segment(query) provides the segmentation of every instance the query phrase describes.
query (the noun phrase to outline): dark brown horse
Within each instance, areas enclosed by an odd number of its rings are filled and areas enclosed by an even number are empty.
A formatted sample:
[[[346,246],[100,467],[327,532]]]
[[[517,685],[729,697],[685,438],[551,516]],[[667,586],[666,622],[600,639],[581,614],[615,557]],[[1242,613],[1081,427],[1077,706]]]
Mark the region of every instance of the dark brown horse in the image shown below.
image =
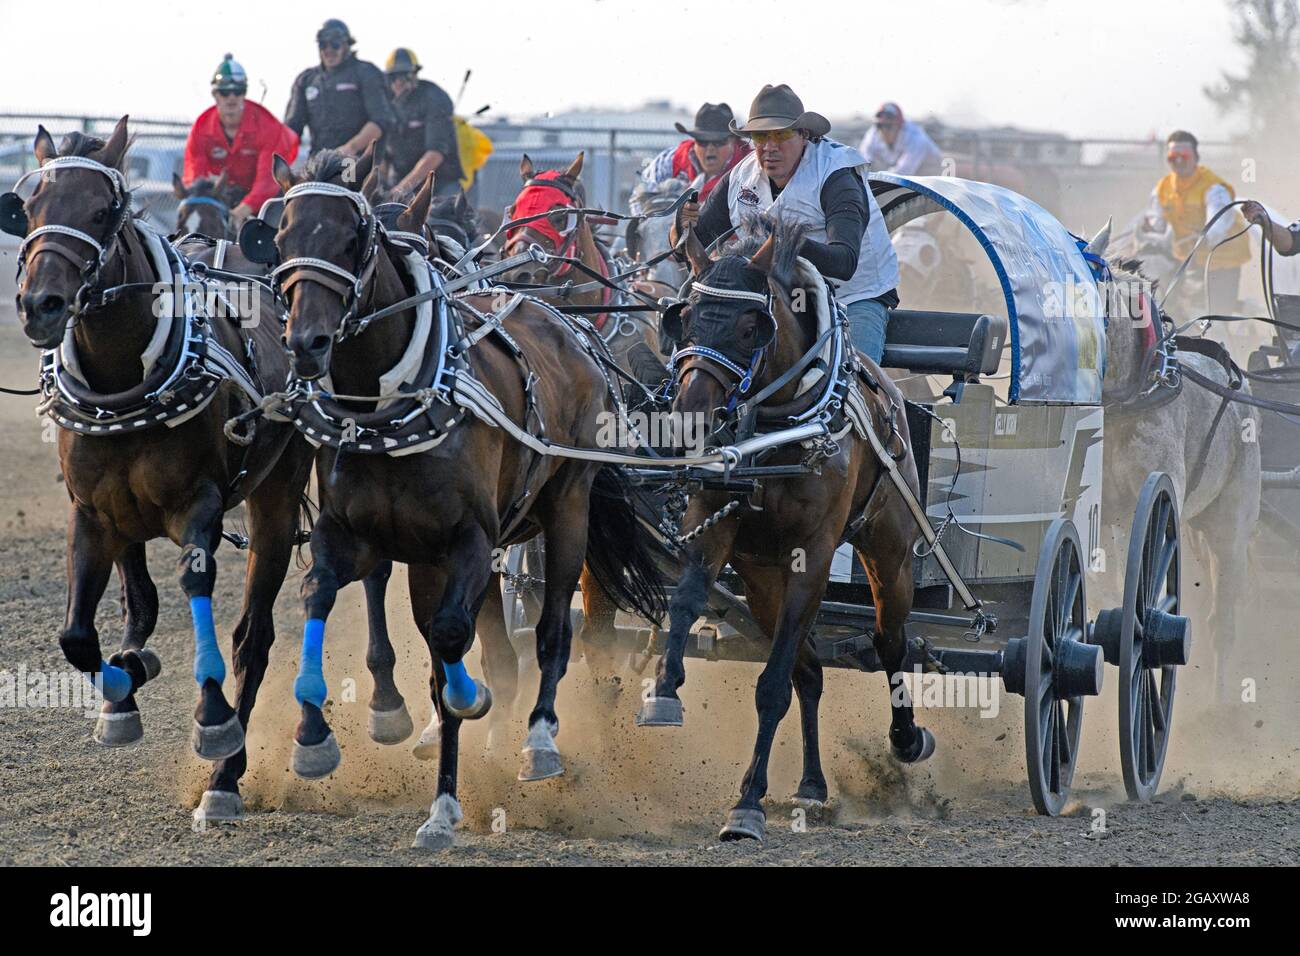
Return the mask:
[[[304,777],[324,776],[336,767],[341,756],[321,709],[327,694],[321,662],[324,626],[340,588],[392,560],[407,564],[414,618],[428,645],[432,662],[431,695],[441,720],[437,797],[415,840],[420,847],[446,847],[462,814],[455,795],[460,721],[484,716],[493,699],[485,686],[469,677],[463,663],[493,578],[494,549],[546,533],[546,596],[536,634],[541,681],[529,728],[520,779],[539,779],[561,773],[554,697],[567,665],[571,639],[569,606],[585,560],[605,588],[623,603],[657,614],[652,565],[617,471],[588,461],[538,454],[500,428],[461,410],[442,425],[437,442],[409,455],[364,454],[354,442],[317,432],[321,511],[312,536],[313,564],[303,586],[306,619],[301,669],[294,689],[303,714],[295,736],[294,770]],[[349,167],[338,154],[328,151],[314,155],[302,180],[277,156],[273,171],[287,197],[275,243],[281,261],[274,274],[289,306],[287,339],[295,375],[304,383],[329,378],[331,396],[316,391],[317,400],[361,420],[375,409],[374,397],[407,402],[380,382],[407,353],[422,321],[414,306],[370,324],[358,318],[409,298],[418,273],[373,221],[374,211],[343,174]],[[601,416],[615,410],[606,374],[569,323],[537,303],[524,301],[503,321],[508,335],[486,334],[464,353],[470,370],[457,372],[459,382],[477,382],[523,428],[544,428],[550,441],[593,448]],[[497,306],[493,294],[459,298],[469,331]],[[425,220],[428,184],[398,225],[407,231]],[[431,339],[421,353],[436,359],[448,343]],[[369,159],[361,159],[351,179],[364,180]],[[502,618],[479,625],[504,630]]]
[[[807,637],[827,584],[833,552],[843,538],[851,541],[868,574],[877,612],[873,643],[886,672],[893,707],[889,738],[893,754],[905,763],[922,759],[933,751],[933,736],[916,725],[901,679],[906,646],[904,626],[913,598],[911,547],[918,533],[901,493],[884,476],[880,460],[853,421],[831,423],[838,440],[822,448],[819,473],[766,481],[760,507],[745,501],[685,547],[686,568],[670,605],[671,628],[652,696],[644,702],[638,723],[654,726],[681,725],[683,712],[677,693],[685,679],[683,656],[688,631],[705,607],[706,592],[728,562],[742,576],[750,611],[774,643],[757,685],[758,735],[740,798],[721,833],[723,839],[763,838],[768,761],[775,731],[790,705],[792,682],[800,701],[805,767],[796,799],[825,802],[827,789],[818,751],[817,711],[822,689],[822,667]],[[675,411],[734,422],[733,405],[749,400],[779,379],[819,342],[818,308],[808,308],[826,297],[822,279],[796,259],[802,231],[776,226],[713,262],[692,234],[686,247],[696,282],[685,307],[665,314],[665,330],[684,347],[677,358]],[[844,371],[866,403],[859,417],[898,458],[898,466],[914,493],[918,486],[900,393],[871,361],[850,353]],[[758,416],[771,430],[811,405],[819,389],[799,395],[799,374],[764,400]],[[734,499],[727,491],[692,494],[682,528],[695,529]],[[798,465],[810,452],[795,442],[764,459],[763,465]]]
[[[233,241],[236,237],[229,215],[230,209],[237,205],[245,191],[229,183],[224,170],[219,176],[197,178],[188,188],[179,175],[173,175],[173,192],[178,201],[174,237],[194,234]]]
[[[195,752],[216,763],[196,819],[232,819],[243,814],[237,783],[246,768],[244,733],[274,637],[272,606],[286,572],[297,529],[298,505],[311,465],[310,449],[289,424],[261,423],[246,446],[233,443],[222,433],[225,422],[250,404],[245,391],[207,365],[187,364],[179,377],[159,382],[183,348],[203,349],[210,359],[221,348],[263,392],[280,387],[289,371],[269,297],[262,297],[244,323],[179,313],[171,297],[154,289],[163,242],[132,218],[124,177],[129,130],[124,116],[106,142],[74,133],[58,149],[43,127],[35,138],[35,155],[43,167],[40,185],[24,206],[26,234],[18,299],[25,335],[46,353],[50,412],[60,424],[59,457],[71,503],[67,543],[69,595],[61,646],[70,663],[101,680],[107,700],[95,738],[110,747],[132,743],[143,735],[135,694],[160,668],[158,657],[144,646],[157,621],[157,594],[145,564],[145,542],[165,536],[181,548],[177,577],[190,603],[196,635],[194,672],[199,688],[193,739]],[[224,512],[245,502],[251,541],[243,611],[233,634],[236,706],[232,708],[221,691],[226,669],[213,627],[211,603]],[[103,661],[94,613],[115,564],[122,583],[126,626],[121,651]],[[120,294],[101,300],[107,287],[118,287]]]

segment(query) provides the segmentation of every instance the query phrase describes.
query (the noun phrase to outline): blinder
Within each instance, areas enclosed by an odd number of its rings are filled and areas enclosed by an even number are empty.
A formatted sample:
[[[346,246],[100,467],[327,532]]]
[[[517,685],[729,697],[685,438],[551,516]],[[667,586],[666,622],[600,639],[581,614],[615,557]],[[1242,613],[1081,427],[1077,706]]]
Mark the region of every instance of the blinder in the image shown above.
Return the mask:
[[[264,265],[272,265],[278,260],[278,251],[275,244],[277,228],[261,218],[250,218],[244,222],[239,232],[238,243],[240,250],[249,261]]]
[[[19,238],[23,238],[27,235],[29,228],[24,200],[15,192],[7,192],[0,196],[0,231]]]

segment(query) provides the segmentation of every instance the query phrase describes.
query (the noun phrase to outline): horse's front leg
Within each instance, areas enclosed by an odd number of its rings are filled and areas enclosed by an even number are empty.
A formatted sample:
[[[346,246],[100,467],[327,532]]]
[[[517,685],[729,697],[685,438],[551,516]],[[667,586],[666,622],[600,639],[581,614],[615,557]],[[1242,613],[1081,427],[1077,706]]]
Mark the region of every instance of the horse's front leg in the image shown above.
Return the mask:
[[[182,552],[178,562],[178,580],[189,601],[195,636],[194,675],[200,694],[192,737],[193,750],[202,758],[215,761],[232,756],[243,748],[244,732],[237,714],[227,701],[222,690],[226,669],[216,635],[212,606],[216,575],[215,551],[220,541],[224,500],[215,484],[206,484],[199,489],[187,508],[169,517],[169,535],[180,544]]]
[[[832,540],[815,549],[810,547],[806,568],[800,571],[788,570],[784,572],[782,610],[776,627],[770,656],[757,682],[755,700],[758,717],[758,730],[752,758],[743,780],[740,799],[731,811],[719,835],[722,840],[755,839],[762,840],[765,835],[765,815],[761,803],[768,790],[768,768],[773,740],[780,722],[788,711],[792,697],[792,682],[797,654],[817,611],[828,579],[835,544]]]
[[[129,698],[136,686],[136,678],[125,668],[103,660],[95,622],[95,611],[106,588],[116,555],[122,547],[121,543],[88,512],[74,504],[69,517],[67,540],[67,566],[69,586],[64,628],[58,640],[66,659],[76,668],[98,682],[103,695],[108,702],[122,702]],[[137,677],[142,684],[145,676],[142,672]]]
[[[733,515],[707,531],[686,549],[684,571],[669,604],[670,630],[664,652],[658,663],[653,694],[642,701],[636,720],[637,726],[682,726],[683,708],[677,692],[685,681],[684,658],[685,648],[691,627],[707,607],[708,594],[730,555],[739,525],[739,518]],[[694,527],[707,516],[708,511],[693,504],[686,514],[685,527]]]
[[[431,654],[431,689],[435,711],[441,715],[439,761],[436,791],[429,818],[418,829],[413,846],[425,849],[445,849],[454,843],[453,831],[464,816],[457,797],[459,729],[463,720],[482,718],[492,707],[492,695],[487,686],[469,676],[463,661],[475,638],[474,622],[491,582],[491,538],[480,525],[470,524],[456,530],[456,542],[441,565],[425,574],[412,568],[411,583],[413,605]],[[429,615],[436,590],[442,590],[435,614]],[[436,586],[439,579],[446,582],[440,589]]]
[[[311,543],[312,566],[303,580],[302,589],[305,619],[299,668],[294,684],[294,697],[300,703],[301,719],[295,733],[291,768],[300,778],[313,779],[326,776],[339,766],[341,755],[337,742],[323,714],[328,692],[323,673],[323,646],[326,620],[334,605],[339,590],[359,577],[358,569],[360,558],[358,542],[330,513],[322,513],[313,530]]]
[[[159,606],[157,589],[149,574],[144,543],[131,543],[123,549],[116,562],[121,588],[124,629],[121,650],[108,659],[110,664],[122,668],[135,675],[132,692],[122,701],[105,701],[94,732],[94,740],[103,746],[118,747],[130,745],[143,738],[143,729],[135,693],[140,684],[157,676],[161,670],[161,661],[153,651],[145,648],[145,643],[155,629]]]

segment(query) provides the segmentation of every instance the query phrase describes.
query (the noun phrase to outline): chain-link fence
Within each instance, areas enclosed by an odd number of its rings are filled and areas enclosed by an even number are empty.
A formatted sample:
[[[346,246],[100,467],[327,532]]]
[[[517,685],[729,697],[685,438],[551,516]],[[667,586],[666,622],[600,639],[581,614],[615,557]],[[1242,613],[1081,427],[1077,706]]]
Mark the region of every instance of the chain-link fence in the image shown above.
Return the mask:
[[[926,127],[941,148],[946,174],[997,182],[1037,200],[1076,232],[1096,227],[1112,214],[1120,225],[1142,211],[1154,182],[1166,172],[1163,143],[1151,140],[1075,139],[1056,134],[1000,129],[963,130],[927,122]],[[476,179],[470,198],[477,206],[499,212],[514,199],[520,187],[519,162],[526,152],[538,169],[567,166],[580,150],[585,153],[583,175],[590,203],[623,210],[645,160],[682,139],[666,119],[659,128],[605,127],[580,114],[530,123],[484,122],[475,124],[492,140],[494,151]],[[168,229],[174,224],[175,206],[170,177],[181,168],[184,142],[192,119],[131,117],[131,127],[136,139],[129,171],[137,206]],[[57,138],[75,129],[100,136],[111,131],[117,117],[52,114],[0,113],[0,186],[7,186],[36,164],[30,146],[38,124],[43,124]],[[1255,171],[1245,146],[1203,142],[1203,161],[1235,185],[1239,195],[1252,193]],[[834,137],[856,146],[865,132],[861,121],[835,126]]]

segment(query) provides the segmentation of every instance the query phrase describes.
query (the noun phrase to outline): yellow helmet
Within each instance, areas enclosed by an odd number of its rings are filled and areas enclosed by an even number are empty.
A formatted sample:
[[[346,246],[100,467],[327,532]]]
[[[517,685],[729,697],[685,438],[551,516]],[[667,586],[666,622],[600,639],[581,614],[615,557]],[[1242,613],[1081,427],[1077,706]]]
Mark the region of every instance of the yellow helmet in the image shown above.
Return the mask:
[[[414,52],[407,48],[397,48],[389,56],[385,65],[385,74],[392,75],[410,73],[418,73],[421,66]]]

